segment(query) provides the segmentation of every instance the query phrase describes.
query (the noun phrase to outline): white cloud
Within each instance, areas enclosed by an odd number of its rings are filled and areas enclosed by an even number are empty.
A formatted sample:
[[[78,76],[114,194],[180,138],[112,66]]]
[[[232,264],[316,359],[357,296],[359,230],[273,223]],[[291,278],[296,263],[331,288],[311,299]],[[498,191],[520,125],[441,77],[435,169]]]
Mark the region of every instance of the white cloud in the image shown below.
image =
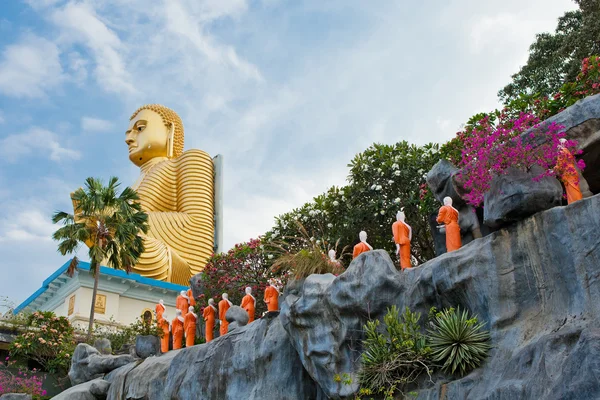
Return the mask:
[[[82,117],[81,122],[82,130],[90,132],[106,132],[111,131],[114,127],[113,123],[109,121],[101,119],[89,117]]]
[[[30,240],[34,241],[39,240],[46,241],[50,241],[52,233],[56,230],[56,226],[52,223],[50,215],[44,215],[40,210],[34,209],[30,209],[7,215],[2,220],[0,231],[0,241],[15,241]]]
[[[4,161],[14,162],[24,157],[34,154],[47,156],[50,160],[58,162],[67,159],[80,159],[80,154],[78,151],[64,147],[59,143],[57,134],[39,127],[34,127],[23,133],[9,135],[0,141],[0,155]]]
[[[57,46],[53,42],[34,35],[28,35],[16,44],[9,45],[3,50],[0,65],[0,93],[16,97],[42,97],[50,90],[56,87],[63,79],[63,74]]]
[[[82,44],[90,50],[94,57],[96,78],[106,92],[129,93],[134,90],[130,82],[131,78],[122,57],[126,55],[126,48],[121,42],[117,34],[104,23],[97,15],[92,6],[84,3],[68,3],[65,7],[55,10],[50,17],[53,22],[62,29],[61,42]],[[78,68],[81,64],[76,62]]]

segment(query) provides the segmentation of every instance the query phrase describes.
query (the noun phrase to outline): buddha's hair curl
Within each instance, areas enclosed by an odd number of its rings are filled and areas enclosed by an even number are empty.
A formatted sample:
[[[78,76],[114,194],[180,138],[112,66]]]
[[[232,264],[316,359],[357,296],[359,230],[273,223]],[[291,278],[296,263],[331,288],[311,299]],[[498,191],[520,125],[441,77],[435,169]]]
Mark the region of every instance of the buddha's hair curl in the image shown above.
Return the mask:
[[[157,104],[148,104],[142,106],[135,111],[130,118],[131,121],[140,111],[147,109],[158,113],[161,117],[166,127],[170,129],[172,123],[174,127],[173,150],[173,157],[178,157],[183,153],[184,143],[184,129],[182,121],[178,114],[170,108]]]

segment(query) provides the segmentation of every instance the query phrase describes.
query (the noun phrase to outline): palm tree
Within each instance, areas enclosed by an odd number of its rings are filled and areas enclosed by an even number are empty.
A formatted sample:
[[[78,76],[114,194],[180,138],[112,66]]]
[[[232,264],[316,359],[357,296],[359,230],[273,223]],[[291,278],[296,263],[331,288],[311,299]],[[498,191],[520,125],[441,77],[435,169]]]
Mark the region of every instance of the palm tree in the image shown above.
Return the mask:
[[[94,283],[88,331],[88,340],[91,338],[100,266],[102,262],[115,269],[122,269],[129,273],[138,260],[144,249],[143,238],[139,235],[148,231],[148,215],[142,210],[137,192],[127,186],[119,195],[117,191],[120,184],[116,177],[111,177],[106,187],[101,180],[91,177],[86,179],[85,189],[79,187],[71,196],[74,207],[74,214],[59,211],[54,214],[52,219],[53,223],[63,222],[63,226],[53,233],[53,240],[59,241],[58,251],[63,255],[76,253],[82,242],[89,247],[90,271],[94,277]],[[67,271],[68,276],[73,276],[79,260],[74,256]]]

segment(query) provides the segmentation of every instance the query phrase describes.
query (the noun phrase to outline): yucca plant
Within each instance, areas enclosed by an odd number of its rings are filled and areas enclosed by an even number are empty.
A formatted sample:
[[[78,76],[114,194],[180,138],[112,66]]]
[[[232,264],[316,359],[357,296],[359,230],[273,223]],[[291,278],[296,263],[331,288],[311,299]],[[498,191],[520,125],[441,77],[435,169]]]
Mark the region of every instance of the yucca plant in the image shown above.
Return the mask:
[[[490,336],[488,331],[483,330],[484,324],[478,323],[477,316],[470,318],[467,311],[458,309],[450,308],[434,314],[428,334],[429,343],[432,350],[432,358],[434,362],[443,363],[442,368],[444,372],[453,374],[457,372],[462,377],[468,372],[480,366],[481,362],[486,358],[491,347],[489,343]]]

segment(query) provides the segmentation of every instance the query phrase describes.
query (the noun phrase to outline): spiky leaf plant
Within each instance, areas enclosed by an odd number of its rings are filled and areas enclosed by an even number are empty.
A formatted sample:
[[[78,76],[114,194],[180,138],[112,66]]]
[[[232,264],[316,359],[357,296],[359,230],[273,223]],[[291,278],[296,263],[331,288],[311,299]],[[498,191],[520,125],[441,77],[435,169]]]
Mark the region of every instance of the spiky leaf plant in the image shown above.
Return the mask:
[[[484,324],[478,322],[477,317],[469,318],[468,311],[450,308],[435,314],[431,323],[432,328],[428,330],[429,343],[432,350],[432,358],[434,362],[443,362],[442,370],[452,374],[456,372],[461,376],[480,366],[481,362],[486,358],[491,347],[489,343],[490,336],[488,331],[483,330]]]

